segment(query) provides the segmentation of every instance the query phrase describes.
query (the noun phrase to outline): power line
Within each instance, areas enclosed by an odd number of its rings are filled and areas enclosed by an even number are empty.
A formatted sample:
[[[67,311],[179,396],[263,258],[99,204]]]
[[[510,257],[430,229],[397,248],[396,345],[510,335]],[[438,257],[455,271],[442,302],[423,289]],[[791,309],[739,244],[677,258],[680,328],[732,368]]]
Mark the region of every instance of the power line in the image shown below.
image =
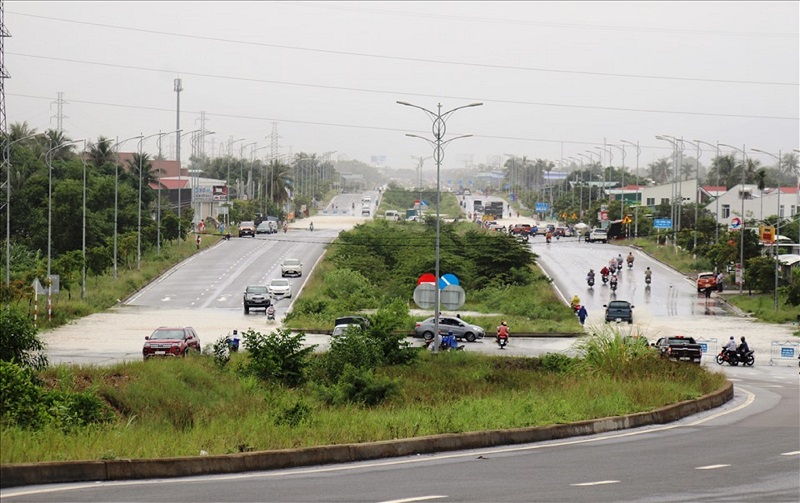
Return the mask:
[[[121,30],[167,36],[251,46],[264,47],[309,52],[400,61],[407,61],[440,65],[450,65],[491,69],[499,69],[525,71],[545,72],[563,74],[626,78],[718,83],[761,85],[798,86],[798,82],[779,82],[715,79],[654,75],[629,74],[556,69],[480,63],[461,62],[397,56],[389,56],[377,54],[333,50],[246,41],[216,37],[193,35],[140,28],[134,28],[104,23],[97,23],[45,16],[19,13],[12,13],[17,15],[54,21],[99,27],[107,29]]]
[[[507,100],[470,96],[445,96],[421,93],[411,93],[394,90],[380,90],[372,89],[281,81],[205,73],[180,71],[179,74],[200,77],[252,82],[280,85],[371,93],[395,96],[410,96],[432,98],[438,99],[443,98],[458,100],[472,101],[477,100],[490,103],[520,105],[596,110],[653,113],[696,116],[761,119],[798,121],[798,117],[716,113],[651,109],[644,109],[621,107],[611,107],[523,101],[515,100]],[[96,62],[73,59],[15,53],[7,53],[17,56],[74,63],[151,72],[173,74],[177,72],[171,70]]]

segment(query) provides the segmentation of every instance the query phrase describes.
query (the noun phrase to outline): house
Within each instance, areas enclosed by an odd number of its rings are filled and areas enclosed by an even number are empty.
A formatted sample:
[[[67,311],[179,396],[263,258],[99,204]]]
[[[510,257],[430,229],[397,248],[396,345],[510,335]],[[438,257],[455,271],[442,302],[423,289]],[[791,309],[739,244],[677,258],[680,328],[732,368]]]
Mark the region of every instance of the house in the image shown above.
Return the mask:
[[[746,185],[738,184],[704,207],[716,216],[717,223],[724,225],[730,225],[733,218],[741,218],[747,221],[760,221],[776,215],[783,219],[795,217],[800,207],[800,198],[796,187],[787,187],[759,190],[756,185]]]
[[[671,183],[640,188],[640,200],[643,205],[653,208],[662,204],[669,204],[674,200],[682,200],[683,204],[688,204],[696,201],[698,190],[697,178],[690,180],[681,180],[676,183]]]

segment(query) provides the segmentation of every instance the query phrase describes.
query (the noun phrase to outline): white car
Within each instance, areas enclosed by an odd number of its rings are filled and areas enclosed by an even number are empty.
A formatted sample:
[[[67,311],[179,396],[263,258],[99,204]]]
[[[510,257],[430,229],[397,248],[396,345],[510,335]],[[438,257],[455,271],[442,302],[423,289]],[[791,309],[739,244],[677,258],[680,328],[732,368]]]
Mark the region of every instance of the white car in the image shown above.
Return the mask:
[[[604,243],[608,243],[608,235],[607,230],[597,228],[592,230],[590,234],[586,238],[586,242],[592,243],[597,241],[601,241]]]
[[[268,291],[273,298],[292,298],[292,290],[290,282],[286,279],[280,279],[276,278],[271,281],[268,286]]]
[[[287,258],[282,262],[281,267],[281,276],[284,277],[291,275],[297,276],[298,277],[302,276],[302,271],[303,265],[299,259],[293,258]]]

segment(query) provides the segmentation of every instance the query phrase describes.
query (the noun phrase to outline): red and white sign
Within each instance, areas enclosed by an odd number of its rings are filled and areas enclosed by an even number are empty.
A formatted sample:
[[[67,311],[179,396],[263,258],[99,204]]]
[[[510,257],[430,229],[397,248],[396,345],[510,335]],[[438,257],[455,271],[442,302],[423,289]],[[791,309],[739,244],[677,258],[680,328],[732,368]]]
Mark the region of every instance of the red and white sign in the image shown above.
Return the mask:
[[[417,285],[423,284],[426,283],[431,284],[435,284],[437,283],[435,274],[429,273],[424,273],[418,280]]]

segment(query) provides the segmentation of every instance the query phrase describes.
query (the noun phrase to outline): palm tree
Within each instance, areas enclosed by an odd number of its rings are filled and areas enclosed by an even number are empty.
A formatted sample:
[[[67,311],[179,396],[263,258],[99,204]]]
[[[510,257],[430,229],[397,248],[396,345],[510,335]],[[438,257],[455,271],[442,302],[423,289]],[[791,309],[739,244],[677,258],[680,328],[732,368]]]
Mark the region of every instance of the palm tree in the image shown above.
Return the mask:
[[[127,162],[128,166],[128,170],[135,179],[139,181],[140,175],[140,165],[142,170],[141,175],[142,186],[146,187],[158,181],[158,176],[161,170],[154,170],[148,153],[139,154],[137,151]]]
[[[97,142],[89,144],[89,148],[88,159],[91,165],[97,168],[102,168],[105,164],[114,162],[116,158],[115,152],[113,150],[113,140],[103,136],[99,136]]]
[[[73,144],[68,144],[72,141],[63,132],[58,130],[48,129],[44,135],[44,140],[50,153],[51,160],[67,160],[74,156],[72,150],[74,146]]]
[[[649,165],[650,172],[650,176],[656,184],[663,184],[668,180],[672,170],[671,163],[667,158],[661,158]]]
[[[268,175],[267,194],[276,202],[282,203],[289,201],[289,196],[286,190],[292,183],[291,173],[292,167],[277,160],[272,160],[268,166]]]
[[[766,179],[767,173],[766,169],[762,168],[757,171],[755,175],[756,180],[758,189],[762,193],[760,199],[761,206],[760,213],[761,219],[763,219],[763,200],[764,202],[763,192],[766,186]]]

